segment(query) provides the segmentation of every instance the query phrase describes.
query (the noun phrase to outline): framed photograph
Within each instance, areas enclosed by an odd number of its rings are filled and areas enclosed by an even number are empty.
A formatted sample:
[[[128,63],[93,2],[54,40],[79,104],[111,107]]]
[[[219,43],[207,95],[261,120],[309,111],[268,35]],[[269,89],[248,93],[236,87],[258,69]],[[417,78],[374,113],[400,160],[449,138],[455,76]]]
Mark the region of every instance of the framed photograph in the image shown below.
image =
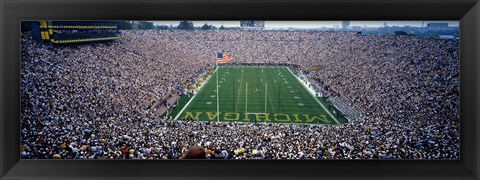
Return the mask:
[[[72,1],[8,2],[1,3],[2,23],[1,129],[1,178],[6,179],[96,178],[157,179],[167,178],[196,179],[234,178],[299,179],[319,178],[338,179],[478,179],[479,156],[478,141],[478,59],[480,5],[477,1],[401,2],[367,2],[289,1],[269,2],[190,1],[168,2],[162,1],[118,2],[100,1],[84,2]]]

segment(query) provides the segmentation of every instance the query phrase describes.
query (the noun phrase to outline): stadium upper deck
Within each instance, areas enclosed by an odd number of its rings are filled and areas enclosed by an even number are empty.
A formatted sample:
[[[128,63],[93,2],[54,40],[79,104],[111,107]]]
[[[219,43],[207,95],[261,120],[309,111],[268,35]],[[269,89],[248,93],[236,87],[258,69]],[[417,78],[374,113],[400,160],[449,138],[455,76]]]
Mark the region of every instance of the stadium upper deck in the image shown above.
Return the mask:
[[[33,39],[40,43],[41,42],[51,43],[56,44],[67,44],[87,42],[103,41],[119,39],[120,38],[116,23],[115,22],[99,21],[30,21],[31,25],[32,35]]]

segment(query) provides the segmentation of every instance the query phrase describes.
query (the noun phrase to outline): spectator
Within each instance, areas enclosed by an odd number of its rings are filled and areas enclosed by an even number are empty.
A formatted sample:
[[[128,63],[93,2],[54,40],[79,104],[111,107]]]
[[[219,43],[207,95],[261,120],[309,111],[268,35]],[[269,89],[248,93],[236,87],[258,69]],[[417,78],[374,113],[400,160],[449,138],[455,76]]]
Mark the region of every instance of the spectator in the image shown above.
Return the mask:
[[[182,159],[206,159],[206,154],[204,148],[196,146],[191,148],[182,156]]]
[[[354,32],[289,31],[243,31],[237,30],[209,31],[134,30],[121,31],[123,38],[114,42],[53,47],[36,43],[30,39],[22,39],[21,84],[21,157],[27,159],[176,159],[193,147],[200,146],[211,152],[208,157],[223,157],[229,159],[459,159],[460,148],[459,113],[459,40],[398,36],[359,35]],[[343,106],[357,106],[364,114],[354,122],[334,126],[326,125],[267,124],[259,123],[255,126],[250,123],[205,123],[201,121],[178,121],[160,117],[149,109],[153,103],[173,93],[180,93],[190,88],[212,69],[215,63],[214,51],[221,51],[233,56],[232,64],[278,64],[289,65],[297,74],[310,82],[318,92],[325,94],[327,100],[344,101]]]

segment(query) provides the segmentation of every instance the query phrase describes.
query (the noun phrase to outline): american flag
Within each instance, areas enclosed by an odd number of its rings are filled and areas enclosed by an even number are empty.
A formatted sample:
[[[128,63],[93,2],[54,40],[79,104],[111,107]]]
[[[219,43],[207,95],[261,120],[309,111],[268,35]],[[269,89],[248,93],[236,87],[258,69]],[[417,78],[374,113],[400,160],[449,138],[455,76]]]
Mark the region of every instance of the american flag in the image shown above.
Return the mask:
[[[217,63],[220,64],[224,64],[229,62],[232,58],[231,56],[225,54],[219,53],[217,53]]]

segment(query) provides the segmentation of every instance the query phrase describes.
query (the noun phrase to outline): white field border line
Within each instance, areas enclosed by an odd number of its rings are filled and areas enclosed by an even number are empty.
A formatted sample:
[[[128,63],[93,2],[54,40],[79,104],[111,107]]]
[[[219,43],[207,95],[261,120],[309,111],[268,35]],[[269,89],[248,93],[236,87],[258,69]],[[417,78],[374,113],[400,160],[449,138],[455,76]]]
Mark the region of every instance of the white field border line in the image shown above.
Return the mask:
[[[205,81],[200,87],[198,91],[199,92],[195,94],[187,103],[181,110],[177,115],[178,116],[175,116],[174,120],[178,120],[178,118],[189,105],[195,98],[200,92],[201,90],[204,86],[206,84],[210,81],[210,79],[213,75],[218,69],[218,65],[215,70],[212,74],[208,80],[209,81]]]
[[[306,89],[310,94],[324,109],[334,120],[337,124],[341,124],[340,123],[326,108],[315,96],[308,88],[305,84],[303,84],[300,78],[299,78],[295,75],[293,73],[288,67],[286,67],[289,72],[299,81],[302,86],[306,88]]]

